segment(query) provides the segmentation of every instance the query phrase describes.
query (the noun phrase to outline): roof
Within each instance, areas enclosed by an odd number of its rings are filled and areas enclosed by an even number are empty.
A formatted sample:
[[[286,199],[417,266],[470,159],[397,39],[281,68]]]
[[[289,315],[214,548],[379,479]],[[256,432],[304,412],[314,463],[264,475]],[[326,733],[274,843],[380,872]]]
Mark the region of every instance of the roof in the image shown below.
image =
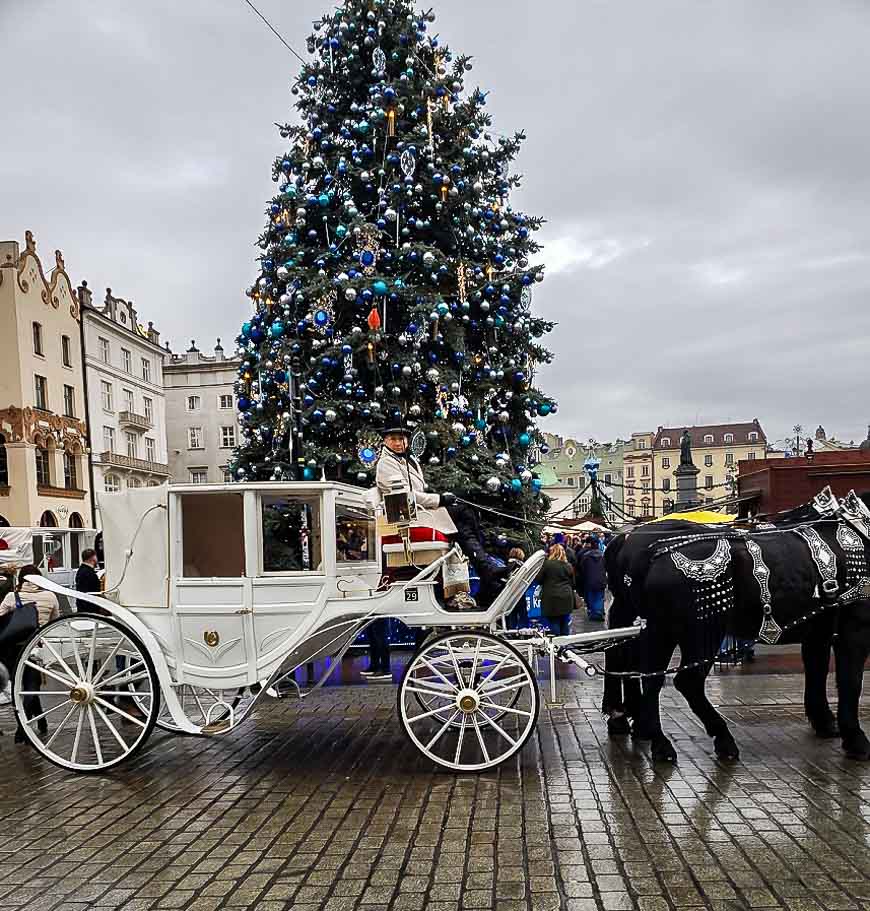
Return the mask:
[[[688,429],[693,446],[713,445],[718,446],[742,444],[747,444],[751,442],[766,442],[766,437],[758,421],[721,424],[701,425],[686,427],[659,428],[654,438],[652,448],[656,450],[679,450],[681,437],[684,429]],[[713,435],[713,444],[702,442],[707,435]],[[725,439],[725,434],[732,434],[734,439],[726,444]],[[757,439],[750,440],[749,433],[758,433]],[[668,438],[671,444],[662,446],[661,441]]]

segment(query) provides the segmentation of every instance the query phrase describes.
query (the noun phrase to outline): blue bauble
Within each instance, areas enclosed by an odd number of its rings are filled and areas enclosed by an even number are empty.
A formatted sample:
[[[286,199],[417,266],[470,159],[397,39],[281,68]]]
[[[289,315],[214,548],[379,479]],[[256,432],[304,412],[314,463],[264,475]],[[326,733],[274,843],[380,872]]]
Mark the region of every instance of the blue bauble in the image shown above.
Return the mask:
[[[520,479],[516,478],[511,480],[511,488],[515,493],[519,493],[522,489],[522,483]]]
[[[549,403],[543,403],[539,405],[537,411],[540,416],[545,416],[549,415],[552,409]]]
[[[321,208],[325,208],[330,205],[331,199],[328,194],[325,193],[320,195],[317,199],[318,204]]]
[[[239,397],[237,401],[237,407],[240,412],[245,412],[251,407],[251,403],[249,399],[244,397]]]
[[[242,327],[242,335],[246,338],[250,338],[252,330],[252,326],[250,322],[245,322]]]
[[[347,227],[343,225],[338,225],[335,230],[335,233],[338,238],[344,238],[347,234]]]
[[[251,340],[258,344],[264,339],[264,334],[259,327],[254,327],[251,332]]]
[[[308,481],[315,480],[315,470],[309,467],[305,467],[303,471],[303,478]]]
[[[360,261],[364,267],[368,267],[372,266],[375,261],[375,256],[373,252],[368,250],[364,250],[360,255]]]
[[[272,338],[277,339],[282,337],[285,331],[284,325],[279,321],[277,321],[272,324],[269,331]]]
[[[535,492],[539,492],[542,487],[542,481],[538,478],[533,478],[531,482],[531,487]]]
[[[527,433],[521,433],[518,438],[519,445],[523,447],[527,447],[530,445],[531,439],[530,435]]]
[[[472,437],[468,435],[464,435],[460,438],[460,442],[463,447],[467,447],[471,445],[472,441]]]
[[[375,293],[380,296],[386,296],[388,289],[387,285],[383,280],[378,280],[373,283],[373,289]]]

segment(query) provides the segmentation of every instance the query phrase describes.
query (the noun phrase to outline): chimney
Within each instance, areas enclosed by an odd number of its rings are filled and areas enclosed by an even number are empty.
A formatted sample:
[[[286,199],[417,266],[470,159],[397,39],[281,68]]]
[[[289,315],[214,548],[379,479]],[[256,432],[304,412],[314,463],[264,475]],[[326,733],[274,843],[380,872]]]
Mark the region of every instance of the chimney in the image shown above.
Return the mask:
[[[17,241],[13,240],[7,241],[0,241],[0,268],[11,268],[17,266],[19,258],[19,245]]]

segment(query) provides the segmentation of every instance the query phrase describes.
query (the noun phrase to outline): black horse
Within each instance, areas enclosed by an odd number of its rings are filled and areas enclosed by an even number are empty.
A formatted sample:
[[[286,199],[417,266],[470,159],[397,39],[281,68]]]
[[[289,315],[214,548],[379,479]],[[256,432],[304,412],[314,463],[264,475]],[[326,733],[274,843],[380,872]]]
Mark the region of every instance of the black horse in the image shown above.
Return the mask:
[[[826,682],[832,641],[836,651],[839,732],[848,755],[870,759],[870,745],[857,720],[864,662],[870,650],[870,593],[865,589],[870,551],[870,513],[853,493],[841,506],[825,491],[808,506],[781,516],[775,526],[751,534],[682,522],[665,522],[637,530],[611,545],[606,556],[614,601],[611,611],[611,626],[624,625],[638,615],[646,617],[649,627],[636,644],[616,647],[607,654],[607,671],[640,671],[656,675],[642,681],[618,677],[606,677],[604,707],[612,733],[620,733],[625,723],[623,712],[634,719],[634,735],[651,739],[653,758],[674,761],[676,752],[661,728],[658,700],[666,669],[678,644],[682,660],[674,682],[713,739],[716,752],[721,758],[737,758],[739,751],[727,724],[708,701],[703,686],[724,635],[754,640],[765,616],[763,606],[769,603],[775,623],[784,628],[778,642],[801,642],[806,673],[805,704],[808,719],[820,736],[837,736],[837,727],[826,698]],[[813,560],[812,551],[836,564],[822,579],[823,564]],[[763,592],[759,579],[766,582],[768,590]]]

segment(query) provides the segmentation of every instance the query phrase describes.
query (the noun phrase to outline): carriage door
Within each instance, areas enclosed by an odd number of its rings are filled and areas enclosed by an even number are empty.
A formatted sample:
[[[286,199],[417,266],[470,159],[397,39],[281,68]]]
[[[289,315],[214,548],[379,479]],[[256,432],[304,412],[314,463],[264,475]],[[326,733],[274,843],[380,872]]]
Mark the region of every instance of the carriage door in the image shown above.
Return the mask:
[[[181,657],[177,671],[180,682],[219,689],[249,685],[255,681],[250,579],[246,578],[243,494],[223,491],[211,492],[180,492],[173,495],[172,524],[172,581],[176,636],[176,654]]]

